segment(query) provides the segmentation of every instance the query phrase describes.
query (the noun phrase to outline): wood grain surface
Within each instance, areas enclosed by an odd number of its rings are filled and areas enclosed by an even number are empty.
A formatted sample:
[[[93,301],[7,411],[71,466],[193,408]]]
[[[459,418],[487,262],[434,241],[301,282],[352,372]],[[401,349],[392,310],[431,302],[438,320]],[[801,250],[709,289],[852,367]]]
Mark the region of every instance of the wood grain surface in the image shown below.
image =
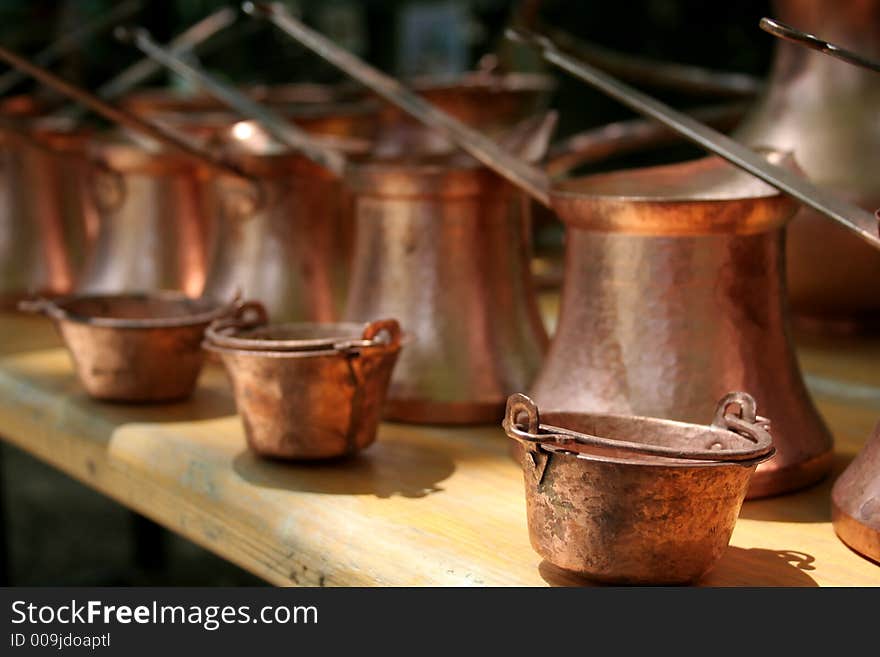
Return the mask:
[[[385,423],[376,444],[355,459],[328,464],[296,465],[260,460],[248,451],[223,372],[216,364],[207,366],[195,395],[189,402],[159,406],[116,405],[89,400],[78,386],[67,355],[46,320],[0,315],[0,434],[7,440],[110,497],[198,543],[272,583],[283,585],[566,585],[587,583],[542,562],[529,545],[525,520],[523,484],[520,471],[508,455],[508,440],[499,427],[453,429]],[[726,555],[704,582],[708,585],[838,586],[880,585],[880,567],[852,552],[837,539],[830,523],[830,480],[797,494],[746,503]],[[805,343],[800,352],[820,408],[837,436],[834,477],[847,465],[880,416],[880,342],[836,341]]]

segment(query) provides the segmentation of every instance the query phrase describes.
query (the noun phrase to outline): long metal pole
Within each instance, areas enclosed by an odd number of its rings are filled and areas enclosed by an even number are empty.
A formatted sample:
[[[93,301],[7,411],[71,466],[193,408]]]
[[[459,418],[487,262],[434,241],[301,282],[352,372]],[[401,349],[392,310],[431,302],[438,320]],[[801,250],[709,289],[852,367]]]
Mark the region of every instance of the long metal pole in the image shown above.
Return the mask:
[[[282,7],[276,4],[245,2],[242,7],[245,13],[267,18],[281,30],[412,116],[451,140],[478,160],[525,191],[544,205],[549,205],[549,180],[544,172],[517,159],[493,141],[437,108],[393,78],[381,72],[295,19]]]
[[[39,66],[44,67],[49,66],[81,45],[83,41],[110,28],[141,10],[144,4],[143,0],[128,0],[119,4],[111,10],[79,28],[63,36],[33,57],[33,62]],[[17,70],[11,70],[0,77],[0,95],[4,95],[28,76]]]
[[[876,248],[880,248],[880,236],[875,215],[818,187],[794,172],[772,164],[749,148],[696,120],[617,80],[611,76],[558,50],[550,40],[537,33],[513,29],[507,31],[511,37],[531,44],[541,51],[545,59],[636,111],[659,121],[684,138],[721,157],[841,224]]]
[[[134,43],[139,49],[157,62],[203,88],[247,118],[255,120],[266,128],[272,136],[282,143],[295,149],[316,163],[338,176],[342,176],[346,165],[346,158],[339,152],[320,144],[308,133],[277,114],[265,108],[230,86],[209,75],[196,65],[185,62],[168,50],[163,48],[154,42],[146,30],[140,28],[119,32],[119,36]]]

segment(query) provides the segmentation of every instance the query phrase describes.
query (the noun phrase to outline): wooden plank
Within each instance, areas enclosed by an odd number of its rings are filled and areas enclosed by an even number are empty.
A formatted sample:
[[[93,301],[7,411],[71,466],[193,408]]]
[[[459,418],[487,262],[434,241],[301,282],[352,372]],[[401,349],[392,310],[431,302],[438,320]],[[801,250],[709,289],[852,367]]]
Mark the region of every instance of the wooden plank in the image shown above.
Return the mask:
[[[0,431],[10,441],[68,474],[273,583],[284,585],[545,585],[584,583],[542,562],[528,545],[521,474],[507,454],[508,441],[498,427],[454,429],[383,423],[377,444],[355,459],[331,464],[294,465],[260,460],[248,452],[223,373],[217,365],[207,367],[195,396],[189,402],[159,406],[133,406],[93,402],[78,387],[66,354],[43,320],[7,316],[0,318]],[[712,585],[880,585],[880,568],[851,552],[835,537],[829,521],[829,481],[799,494],[746,503],[727,553],[705,583]],[[837,473],[857,451],[880,414],[880,404],[862,393],[850,398],[843,387],[821,395],[818,402],[838,437]],[[826,378],[834,374],[834,362],[846,362],[861,393],[870,386],[869,373],[878,358],[844,358],[824,347],[805,351],[805,362]]]

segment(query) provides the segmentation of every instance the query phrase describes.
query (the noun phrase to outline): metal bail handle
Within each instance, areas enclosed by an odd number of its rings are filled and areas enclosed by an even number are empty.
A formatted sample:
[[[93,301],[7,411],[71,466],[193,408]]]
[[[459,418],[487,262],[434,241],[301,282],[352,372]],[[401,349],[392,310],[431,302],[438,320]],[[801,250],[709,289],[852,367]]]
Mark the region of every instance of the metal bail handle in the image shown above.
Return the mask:
[[[401,335],[399,323],[394,319],[385,319],[371,322],[365,326],[360,340],[351,340],[334,343],[333,348],[338,351],[350,354],[356,354],[362,348],[381,346],[392,348],[396,348],[400,345]]]
[[[229,315],[215,320],[206,330],[206,336],[209,341],[216,341],[221,333],[232,330],[251,329],[266,325],[269,321],[268,313],[264,305],[257,301],[245,301],[237,304]]]
[[[543,442],[539,435],[540,419],[538,407],[532,399],[521,393],[515,393],[508,397],[503,425],[506,430],[515,435],[514,439],[531,444]],[[520,429],[521,423],[517,420],[523,413],[527,416],[526,431]]]
[[[757,407],[755,399],[748,393],[740,391],[728,393],[720,399],[716,407],[712,425],[716,427],[737,433],[757,443],[762,441],[762,437],[759,433],[767,433],[770,429],[770,420],[757,415]],[[728,413],[728,409],[734,405],[739,406],[739,414]]]

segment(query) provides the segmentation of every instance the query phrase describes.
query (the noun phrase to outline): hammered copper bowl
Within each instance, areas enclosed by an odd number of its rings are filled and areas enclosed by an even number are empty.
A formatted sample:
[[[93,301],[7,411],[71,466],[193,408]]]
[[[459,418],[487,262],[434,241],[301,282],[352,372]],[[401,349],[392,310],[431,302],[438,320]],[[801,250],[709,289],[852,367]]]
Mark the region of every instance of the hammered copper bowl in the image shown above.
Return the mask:
[[[218,322],[206,333],[205,348],[219,354],[227,370],[249,447],[260,456],[294,460],[317,460],[348,456],[374,443],[392,371],[400,349],[400,333],[396,320],[384,320],[367,324],[343,323],[305,323],[247,326],[236,326],[230,322]],[[256,323],[265,323],[265,313]]]
[[[72,358],[79,380],[92,398],[121,402],[167,402],[187,398],[193,391],[204,360],[201,343],[205,329],[214,320],[232,311],[235,303],[189,298],[180,292],[164,292],[69,296],[53,300],[39,299],[20,303],[21,310],[44,314],[54,322]]]
[[[521,455],[525,484],[530,543],[542,558],[558,567],[604,583],[650,585],[695,583],[711,570],[725,552],[752,476],[758,463],[773,455],[766,420],[757,417],[737,423],[759,437],[758,441],[719,425],[717,419],[729,418],[724,409],[739,400],[723,399],[725,406],[713,425],[705,426],[644,417],[545,412],[538,423],[537,406],[522,394],[510,397],[504,427],[510,437],[525,445]],[[589,446],[569,439],[573,436],[599,437],[597,443]],[[544,442],[529,442],[537,434],[548,439]],[[637,453],[643,448],[659,450],[656,454]],[[554,431],[562,435],[563,442],[552,437]],[[708,460],[716,453],[719,460]]]

